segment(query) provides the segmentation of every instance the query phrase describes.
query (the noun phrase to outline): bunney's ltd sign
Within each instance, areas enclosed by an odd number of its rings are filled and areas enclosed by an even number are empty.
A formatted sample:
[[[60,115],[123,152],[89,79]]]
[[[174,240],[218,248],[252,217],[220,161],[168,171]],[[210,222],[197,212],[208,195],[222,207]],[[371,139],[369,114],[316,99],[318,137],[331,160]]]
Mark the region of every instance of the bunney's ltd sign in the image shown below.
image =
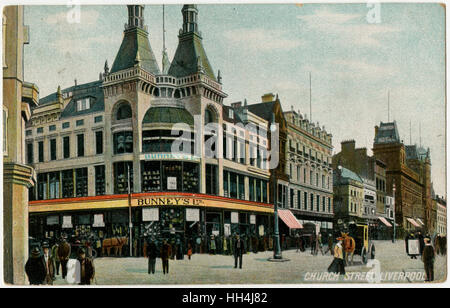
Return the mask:
[[[150,198],[139,198],[133,200],[135,206],[205,206],[203,200],[198,199],[194,198],[176,197],[152,197]]]

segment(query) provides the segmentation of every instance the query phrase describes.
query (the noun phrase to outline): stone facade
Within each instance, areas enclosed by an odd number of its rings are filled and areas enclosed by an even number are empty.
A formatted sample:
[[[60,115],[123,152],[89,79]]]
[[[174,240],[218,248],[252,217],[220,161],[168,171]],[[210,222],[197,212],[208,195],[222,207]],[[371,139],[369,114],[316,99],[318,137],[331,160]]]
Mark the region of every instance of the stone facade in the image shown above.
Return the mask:
[[[328,230],[332,229],[332,223],[334,214],[333,205],[333,172],[331,167],[332,143],[332,135],[325,130],[325,127],[320,127],[319,123],[313,123],[308,120],[306,116],[293,110],[284,113],[287,123],[288,137],[286,149],[285,148],[287,161],[285,171],[289,178],[289,185],[287,189],[287,196],[286,200],[283,204],[284,208],[289,208],[302,223],[310,222],[321,224],[322,229]]]
[[[382,161],[386,164],[386,188],[388,194],[391,194],[394,183],[396,187],[395,199],[396,211],[396,222],[406,230],[416,229],[409,219],[416,220],[420,226],[426,229],[429,222],[429,216],[431,205],[431,166],[430,153],[416,146],[405,146],[398,133],[396,121],[389,123],[380,123],[380,125],[375,127],[375,138],[373,148],[374,157]]]
[[[269,121],[249,111],[243,112],[222,103],[227,94],[223,92],[220,74],[215,75],[204,50],[197,22],[197,5],[185,5],[182,10],[183,24],[179,37],[179,44],[172,63],[161,71],[154,59],[143,18],[143,5],[128,6],[129,20],[125,27],[123,41],[111,69],[107,62],[97,81],[58,90],[40,100],[39,107],[33,109],[32,119],[26,132],[27,158],[36,169],[38,184],[32,192],[30,206],[34,212],[33,231],[42,235],[48,221],[44,220],[56,212],[60,218],[55,218],[61,226],[61,216],[68,215],[57,204],[58,199],[67,199],[77,202],[93,197],[114,196],[110,198],[121,200],[123,195],[128,193],[128,177],[132,195],[148,194],[162,199],[166,193],[195,195],[206,204],[209,199],[229,198],[223,208],[210,209],[221,215],[221,220],[214,223],[214,230],[224,234],[225,210],[239,210],[243,201],[255,213],[266,213],[269,205],[269,183],[270,173],[266,162],[270,144],[267,132]],[[82,209],[90,215],[103,212],[96,202],[84,201]],[[172,129],[182,136],[184,151],[175,154],[172,147],[176,142]],[[206,223],[207,210],[202,209],[201,220]],[[116,208],[116,203],[111,201],[103,206]],[[133,220],[140,223],[140,208]],[[241,221],[248,226],[255,225],[256,221]],[[213,151],[206,145],[213,140],[215,144]],[[264,222],[265,233],[269,232],[268,222]],[[216,128],[212,132],[209,128],[210,124]],[[104,217],[111,215],[105,212]]]
[[[34,185],[33,169],[25,164],[25,148],[24,139],[25,124],[29,119],[31,114],[30,105],[37,105],[39,90],[35,85],[24,81],[23,55],[24,49],[24,44],[28,44],[29,28],[23,24],[24,19],[23,6],[6,6],[3,12],[3,110],[3,230],[3,264],[4,282],[14,284],[26,284],[24,268],[28,255],[28,188]]]

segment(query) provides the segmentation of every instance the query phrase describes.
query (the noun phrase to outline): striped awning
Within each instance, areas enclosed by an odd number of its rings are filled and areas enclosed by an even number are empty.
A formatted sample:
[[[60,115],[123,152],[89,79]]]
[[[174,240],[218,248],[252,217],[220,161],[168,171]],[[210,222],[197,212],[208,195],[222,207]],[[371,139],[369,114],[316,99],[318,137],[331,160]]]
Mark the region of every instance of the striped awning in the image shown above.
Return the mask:
[[[424,226],[425,225],[421,219],[420,218],[416,218],[416,222],[417,221]]]
[[[413,226],[417,227],[421,227],[415,220],[411,218],[407,218],[407,219]]]
[[[392,227],[392,225],[383,217],[378,217],[378,219],[384,223],[387,227]]]
[[[282,219],[285,224],[291,229],[302,229],[303,227],[299,222],[295,216],[294,216],[290,210],[282,209],[278,209],[278,215],[280,219]]]

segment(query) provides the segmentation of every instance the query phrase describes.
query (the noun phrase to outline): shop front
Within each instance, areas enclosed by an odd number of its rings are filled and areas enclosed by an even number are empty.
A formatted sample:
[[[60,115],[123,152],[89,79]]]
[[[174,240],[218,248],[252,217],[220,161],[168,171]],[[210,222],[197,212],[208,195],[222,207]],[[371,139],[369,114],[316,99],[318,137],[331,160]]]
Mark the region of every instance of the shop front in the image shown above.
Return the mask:
[[[116,238],[126,238],[127,242],[116,255],[114,248],[110,251],[111,255],[129,256],[129,224],[131,219],[132,226],[132,255],[137,256],[144,256],[148,241],[154,240],[159,244],[165,239],[174,247],[172,258],[182,258],[189,245],[195,253],[231,254],[234,235],[239,234],[244,238],[248,249],[255,252],[269,249],[269,240],[272,230],[273,210],[270,204],[260,203],[207,195],[165,192],[165,193],[149,193],[133,194],[129,204],[128,195],[119,195],[34,201],[30,202],[30,236],[38,240],[52,243],[63,235],[71,242],[89,243],[99,256],[107,254],[104,246],[105,240]],[[131,218],[129,215],[129,206],[131,206]]]

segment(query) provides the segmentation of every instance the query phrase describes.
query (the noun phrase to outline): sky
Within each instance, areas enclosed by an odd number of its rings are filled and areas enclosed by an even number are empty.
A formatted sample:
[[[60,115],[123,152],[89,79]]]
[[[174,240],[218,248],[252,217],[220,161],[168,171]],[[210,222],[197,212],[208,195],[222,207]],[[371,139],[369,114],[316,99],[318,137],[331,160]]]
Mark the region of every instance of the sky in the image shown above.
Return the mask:
[[[309,73],[311,77],[312,118],[333,135],[334,153],[340,152],[340,141],[354,139],[357,147],[366,147],[370,156],[374,137],[374,126],[388,121],[388,91],[390,100],[389,119],[397,122],[401,139],[407,144],[420,144],[431,149],[432,179],[437,194],[446,196],[445,115],[445,9],[439,4],[383,4],[377,6],[361,4],[199,4],[199,26],[208,58],[215,72],[221,71],[224,92],[228,94],[225,105],[246,99],[249,104],[260,102],[262,94],[278,93],[284,112],[293,109],[310,116],[310,94]],[[111,67],[122,40],[124,25],[127,21],[127,11],[125,5],[97,6],[80,6],[80,22],[69,22],[74,15],[72,7],[63,6],[25,6],[25,24],[30,25],[30,44],[25,46],[25,79],[38,85],[41,98],[55,91],[59,85],[63,88],[72,86],[76,78],[78,84],[98,80],[106,59]],[[150,44],[161,68],[163,39],[162,22],[162,5],[145,5],[145,22],[148,27]],[[166,45],[169,57],[173,58],[177,46],[179,30],[182,24],[181,4],[165,5]]]

